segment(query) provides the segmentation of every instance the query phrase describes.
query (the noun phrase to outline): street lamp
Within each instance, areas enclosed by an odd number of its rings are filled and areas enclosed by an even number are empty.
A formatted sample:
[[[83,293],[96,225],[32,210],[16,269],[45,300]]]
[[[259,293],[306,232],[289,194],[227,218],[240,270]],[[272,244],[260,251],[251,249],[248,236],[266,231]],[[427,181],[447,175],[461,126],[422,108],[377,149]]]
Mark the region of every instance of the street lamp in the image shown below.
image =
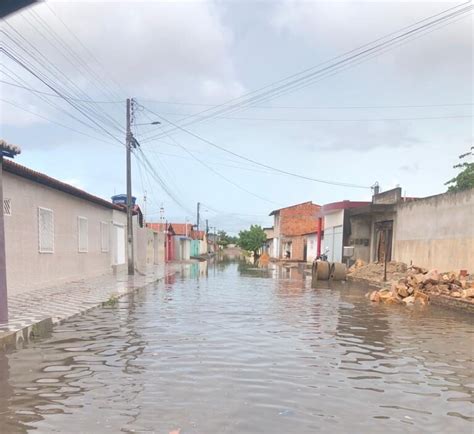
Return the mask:
[[[6,268],[5,242],[4,221],[4,212],[3,189],[3,158],[6,157],[13,158],[21,153],[21,150],[18,146],[9,144],[0,138],[0,208],[1,206],[0,215],[0,324],[8,322],[8,304],[7,291]]]

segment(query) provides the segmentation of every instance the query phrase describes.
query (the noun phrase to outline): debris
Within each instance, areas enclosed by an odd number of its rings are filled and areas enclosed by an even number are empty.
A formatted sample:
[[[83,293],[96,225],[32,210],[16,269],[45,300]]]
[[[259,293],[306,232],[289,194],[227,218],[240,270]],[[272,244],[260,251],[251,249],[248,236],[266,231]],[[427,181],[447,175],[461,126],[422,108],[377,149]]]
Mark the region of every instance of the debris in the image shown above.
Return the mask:
[[[474,285],[473,276],[462,270],[458,273],[452,271],[441,273],[435,269],[429,270],[416,266],[407,267],[405,263],[391,262],[387,264],[388,279],[391,284],[391,290],[385,288],[378,291],[373,291],[367,295],[372,302],[395,304],[403,303],[407,305],[418,303],[424,305],[429,303],[430,295],[439,295],[452,297],[457,299],[461,298],[467,302],[474,303]],[[354,264],[349,270],[350,278],[368,281],[375,284],[383,284],[383,264],[373,263],[362,266]]]

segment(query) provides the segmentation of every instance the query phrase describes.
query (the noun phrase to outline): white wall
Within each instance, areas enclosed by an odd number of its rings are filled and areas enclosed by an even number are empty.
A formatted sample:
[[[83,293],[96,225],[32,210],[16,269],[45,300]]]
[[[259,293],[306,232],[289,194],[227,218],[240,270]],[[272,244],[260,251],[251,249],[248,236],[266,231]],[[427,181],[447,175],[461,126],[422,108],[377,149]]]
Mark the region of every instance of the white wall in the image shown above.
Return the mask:
[[[312,262],[316,259],[317,253],[317,234],[312,234],[307,236],[307,260],[308,262]]]
[[[112,252],[114,244],[112,224],[114,220],[121,222],[127,219],[124,213],[113,210],[4,171],[3,176],[4,198],[11,199],[12,215],[5,217],[6,251],[7,259],[7,280],[10,295],[53,284],[96,275],[111,271]],[[46,208],[53,211],[54,223],[54,253],[39,253],[39,244],[38,207]],[[87,252],[79,252],[78,243],[78,216],[87,218],[88,226],[87,236],[88,242]],[[107,251],[101,251],[101,222],[107,222],[109,226],[109,245]]]
[[[466,269],[474,273],[474,189],[458,193],[448,193],[410,202],[402,203],[397,208],[397,222],[394,237],[394,256],[396,260],[429,268],[437,268],[441,271],[446,271]]]

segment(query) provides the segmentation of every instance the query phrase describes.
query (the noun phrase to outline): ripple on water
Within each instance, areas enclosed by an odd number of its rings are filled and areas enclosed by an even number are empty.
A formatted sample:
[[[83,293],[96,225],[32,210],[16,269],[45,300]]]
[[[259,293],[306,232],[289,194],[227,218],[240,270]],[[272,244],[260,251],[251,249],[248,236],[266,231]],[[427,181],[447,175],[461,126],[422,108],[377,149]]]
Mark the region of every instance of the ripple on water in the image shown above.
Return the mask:
[[[302,277],[280,279],[254,270],[250,276],[243,265],[230,263],[211,270],[208,277],[177,279],[172,283],[162,283],[122,300],[115,308],[97,309],[62,324],[48,339],[36,342],[21,351],[0,355],[0,424],[15,432],[36,429],[40,432],[70,432],[72,427],[88,432],[106,433],[147,431],[165,433],[180,427],[188,434],[227,432],[233,434],[343,432],[472,432],[473,372],[471,320],[463,315],[431,307],[423,310],[381,309],[370,305],[364,295],[367,289],[348,284],[312,290]]]

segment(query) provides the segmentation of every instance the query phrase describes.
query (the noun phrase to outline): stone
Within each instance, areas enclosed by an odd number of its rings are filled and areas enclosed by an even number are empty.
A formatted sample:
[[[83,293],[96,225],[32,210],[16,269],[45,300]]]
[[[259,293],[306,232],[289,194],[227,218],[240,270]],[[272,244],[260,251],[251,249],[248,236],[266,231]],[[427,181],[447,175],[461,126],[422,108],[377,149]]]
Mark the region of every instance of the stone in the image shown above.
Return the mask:
[[[438,284],[440,277],[438,272],[436,269],[432,269],[434,270],[430,270],[426,275],[425,273],[422,283],[425,285],[430,283],[431,284]]]
[[[416,285],[422,284],[423,283],[425,278],[425,274],[420,273],[413,276],[413,279],[416,283]]]
[[[410,296],[408,297],[407,297],[402,300],[404,302],[402,303],[408,304],[406,305],[413,304],[415,302],[415,298],[414,296]]]
[[[462,287],[453,283],[449,285],[449,289],[452,291],[459,292],[461,292],[462,288]]]
[[[370,294],[369,298],[371,302],[380,302],[380,296],[378,292],[379,291],[374,291]]]
[[[414,296],[415,302],[418,301],[423,305],[425,305],[429,303],[429,297],[428,295],[423,293],[424,292],[416,291],[415,290]]]
[[[464,289],[462,292],[462,297],[465,298],[474,298],[474,288],[467,288],[469,289]]]
[[[407,289],[408,295],[412,295],[415,291],[415,288],[411,287],[408,287]]]
[[[452,291],[450,294],[452,297],[459,298],[462,296],[461,292],[457,291]]]
[[[409,296],[408,289],[405,285],[397,285],[397,291],[398,295],[404,298]]]
[[[389,299],[394,297],[391,291],[389,290],[382,290],[378,292],[379,300],[383,302],[384,302]]]

